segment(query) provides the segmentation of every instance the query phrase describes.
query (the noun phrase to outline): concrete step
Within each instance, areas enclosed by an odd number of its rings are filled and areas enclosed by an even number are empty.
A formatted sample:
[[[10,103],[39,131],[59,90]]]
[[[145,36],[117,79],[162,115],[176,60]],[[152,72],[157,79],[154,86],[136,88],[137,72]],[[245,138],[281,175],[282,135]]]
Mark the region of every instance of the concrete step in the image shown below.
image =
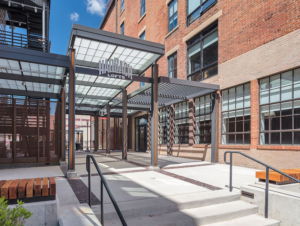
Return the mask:
[[[155,215],[164,213],[177,211],[185,209],[188,209],[223,203],[239,200],[240,196],[240,193],[231,193],[226,190],[218,190],[220,191],[197,192],[193,193],[176,195],[164,197],[151,198],[145,199],[122,202],[118,202],[119,207],[122,213],[125,218],[131,218],[144,216]],[[104,220],[110,220],[118,218],[115,210],[112,204],[104,204]],[[100,205],[95,206],[91,206],[93,211],[100,220]]]
[[[258,212],[258,207],[256,206],[239,200],[231,202],[206,206],[178,211],[168,213],[132,218],[126,218],[127,225],[134,226],[183,226],[187,225],[192,226],[206,225],[238,218],[247,216],[255,214]],[[121,226],[119,219],[115,219],[107,222],[104,218],[105,226]]]
[[[88,204],[84,203],[86,204],[75,205],[65,206],[60,207],[59,212],[59,226],[97,226],[101,226],[100,222],[99,221]]]
[[[235,219],[227,221],[212,224],[206,225],[209,226],[280,226],[280,221],[275,220],[271,219],[267,219],[262,216],[255,214],[257,215],[253,215]]]

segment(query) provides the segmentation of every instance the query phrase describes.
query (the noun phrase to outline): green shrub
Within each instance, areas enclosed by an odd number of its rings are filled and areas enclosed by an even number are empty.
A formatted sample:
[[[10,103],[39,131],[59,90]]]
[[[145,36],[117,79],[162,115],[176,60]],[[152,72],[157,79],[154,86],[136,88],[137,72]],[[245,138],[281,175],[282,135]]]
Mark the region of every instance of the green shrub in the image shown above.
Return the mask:
[[[1,199],[0,197],[0,225],[3,226],[23,226],[25,223],[26,219],[30,218],[32,214],[30,211],[26,210],[23,206],[24,202],[17,200],[18,204],[12,209],[8,208],[7,200],[6,202],[4,195]]]

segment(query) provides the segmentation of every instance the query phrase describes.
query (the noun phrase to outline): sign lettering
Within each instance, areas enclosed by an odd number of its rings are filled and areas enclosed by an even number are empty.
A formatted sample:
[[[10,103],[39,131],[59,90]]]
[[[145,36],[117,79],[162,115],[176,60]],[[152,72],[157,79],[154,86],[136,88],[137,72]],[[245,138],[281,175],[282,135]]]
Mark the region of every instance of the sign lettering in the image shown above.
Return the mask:
[[[132,66],[122,61],[117,58],[113,58],[115,59],[109,59],[111,60],[106,59],[99,61],[99,75],[106,74],[107,74],[108,77],[122,79],[128,79],[132,80]]]

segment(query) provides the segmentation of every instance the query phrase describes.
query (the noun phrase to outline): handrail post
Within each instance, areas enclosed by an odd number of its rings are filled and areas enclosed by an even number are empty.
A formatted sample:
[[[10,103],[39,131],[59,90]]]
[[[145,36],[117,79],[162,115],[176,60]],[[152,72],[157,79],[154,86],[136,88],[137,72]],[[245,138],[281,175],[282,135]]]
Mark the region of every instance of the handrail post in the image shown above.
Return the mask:
[[[266,167],[266,179],[265,184],[266,182],[266,186],[265,190],[266,188],[265,195],[265,218],[268,218],[268,202],[269,186],[269,167]]]
[[[88,173],[88,203],[91,208],[91,175],[90,164],[91,160],[90,162],[90,156],[87,156]]]
[[[230,182],[229,189],[231,193],[232,191],[232,154],[230,151]]]
[[[101,182],[101,225],[103,226],[104,224],[104,214],[102,213],[104,213],[103,209],[104,205],[103,194],[103,182],[102,178],[100,178]]]

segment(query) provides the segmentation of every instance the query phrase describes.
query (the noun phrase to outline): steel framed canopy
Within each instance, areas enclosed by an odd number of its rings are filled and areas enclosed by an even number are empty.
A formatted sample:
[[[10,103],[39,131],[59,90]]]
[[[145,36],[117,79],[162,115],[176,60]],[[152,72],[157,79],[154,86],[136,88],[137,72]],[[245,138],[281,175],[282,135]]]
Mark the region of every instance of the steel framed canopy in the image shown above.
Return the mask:
[[[77,114],[90,112],[91,115],[95,115],[108,104],[112,105],[119,101],[117,96],[133,82],[138,82],[151,83],[153,79],[140,76],[165,53],[164,45],[105,31],[79,25],[73,23],[69,44],[69,49],[75,49],[75,113]],[[108,74],[99,74],[99,61],[114,59],[116,58],[123,61],[133,68],[133,74],[132,79],[126,77],[121,79],[108,77]],[[136,106],[128,107],[129,111],[128,114],[132,113],[131,110],[145,110],[145,108]],[[69,88],[66,84],[66,93],[69,93]],[[115,114],[119,114],[119,111],[112,110]]]
[[[163,77],[158,77],[158,106],[162,107],[177,103],[192,98],[214,92],[214,91],[219,90],[220,86],[201,82],[194,82],[187,80],[182,80],[173,78]],[[128,95],[128,99],[127,106],[128,108],[137,106],[146,110],[150,110],[151,106],[151,84],[148,84],[143,87],[135,91]],[[122,106],[122,102],[119,101],[111,106],[113,110],[113,108]]]
[[[25,96],[43,98],[60,99],[61,89],[63,86],[63,81],[67,75],[69,69],[70,63],[69,57],[50,53],[31,50],[0,45],[0,94]]]

